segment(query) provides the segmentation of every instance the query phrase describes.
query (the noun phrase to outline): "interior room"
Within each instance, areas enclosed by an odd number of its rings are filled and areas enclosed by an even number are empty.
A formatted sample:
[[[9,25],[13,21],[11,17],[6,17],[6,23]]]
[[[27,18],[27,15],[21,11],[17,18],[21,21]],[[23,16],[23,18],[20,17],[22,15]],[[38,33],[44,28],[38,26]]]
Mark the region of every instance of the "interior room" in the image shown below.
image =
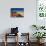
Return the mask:
[[[1,5],[0,10],[0,46],[46,46],[46,0],[1,0],[0,3],[0,7]]]

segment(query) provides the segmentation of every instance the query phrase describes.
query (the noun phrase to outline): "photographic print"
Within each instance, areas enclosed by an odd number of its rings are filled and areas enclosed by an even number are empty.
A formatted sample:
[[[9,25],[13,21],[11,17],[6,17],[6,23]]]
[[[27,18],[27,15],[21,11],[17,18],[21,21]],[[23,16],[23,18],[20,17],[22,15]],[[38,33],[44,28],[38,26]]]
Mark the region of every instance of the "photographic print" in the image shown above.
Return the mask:
[[[11,17],[24,17],[24,8],[11,8]]]

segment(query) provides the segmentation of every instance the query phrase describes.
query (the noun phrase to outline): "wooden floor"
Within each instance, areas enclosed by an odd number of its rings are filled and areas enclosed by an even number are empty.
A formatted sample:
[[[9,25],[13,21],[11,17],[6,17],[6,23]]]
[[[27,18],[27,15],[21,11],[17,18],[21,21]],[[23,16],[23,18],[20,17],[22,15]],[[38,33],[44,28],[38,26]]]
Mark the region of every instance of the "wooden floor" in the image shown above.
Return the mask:
[[[7,46],[15,46],[17,44],[11,42],[10,44],[9,42]],[[30,46],[37,46],[37,43],[32,43],[34,42],[30,43]],[[5,46],[3,42],[1,43],[0,41],[0,46]],[[45,44],[40,46],[46,46],[46,43],[43,43]],[[21,46],[22,46],[22,45],[21,44]],[[25,46],[25,45],[24,44],[24,46]]]

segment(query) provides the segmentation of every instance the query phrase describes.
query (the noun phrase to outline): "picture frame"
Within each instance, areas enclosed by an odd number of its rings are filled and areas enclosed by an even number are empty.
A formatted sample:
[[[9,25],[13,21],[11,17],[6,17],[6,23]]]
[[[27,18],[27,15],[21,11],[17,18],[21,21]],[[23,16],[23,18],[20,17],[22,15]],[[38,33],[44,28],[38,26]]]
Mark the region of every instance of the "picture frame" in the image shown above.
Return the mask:
[[[24,8],[11,8],[11,17],[24,17]]]

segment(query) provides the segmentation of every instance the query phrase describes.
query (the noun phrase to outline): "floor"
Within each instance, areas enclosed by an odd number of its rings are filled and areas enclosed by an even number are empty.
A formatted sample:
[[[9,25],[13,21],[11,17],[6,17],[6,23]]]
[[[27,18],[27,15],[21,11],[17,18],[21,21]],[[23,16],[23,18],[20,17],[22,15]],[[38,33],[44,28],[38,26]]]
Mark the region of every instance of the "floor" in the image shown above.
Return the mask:
[[[6,46],[15,46],[15,43],[11,43],[13,42],[7,44],[9,45]],[[33,43],[29,43],[32,45],[29,46],[37,46],[37,44],[32,42]],[[1,43],[0,41],[0,46],[5,46],[3,42]],[[46,43],[43,43],[45,44],[40,46],[46,46]],[[26,45],[22,45],[20,46],[24,46]]]

